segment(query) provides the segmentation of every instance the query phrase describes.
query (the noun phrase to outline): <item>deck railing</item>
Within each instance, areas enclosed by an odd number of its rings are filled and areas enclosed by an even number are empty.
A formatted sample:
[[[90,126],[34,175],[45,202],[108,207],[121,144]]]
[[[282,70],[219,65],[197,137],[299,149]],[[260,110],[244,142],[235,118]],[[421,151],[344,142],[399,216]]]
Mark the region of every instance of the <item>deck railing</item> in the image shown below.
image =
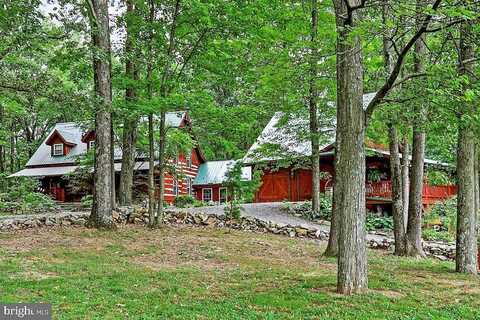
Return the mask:
[[[457,188],[455,185],[433,186],[428,185],[424,184],[423,189],[423,203],[427,205],[447,199],[453,196],[457,193]],[[391,199],[392,195],[391,181],[387,180],[388,181],[370,182],[366,182],[366,198],[372,198]]]

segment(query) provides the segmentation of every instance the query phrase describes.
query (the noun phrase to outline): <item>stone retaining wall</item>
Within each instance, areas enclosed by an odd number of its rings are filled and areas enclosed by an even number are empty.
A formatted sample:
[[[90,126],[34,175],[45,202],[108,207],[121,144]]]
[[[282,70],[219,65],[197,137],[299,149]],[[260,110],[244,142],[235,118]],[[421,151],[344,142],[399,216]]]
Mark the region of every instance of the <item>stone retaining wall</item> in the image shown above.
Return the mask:
[[[308,238],[319,240],[328,240],[328,232],[312,228],[282,224],[265,221],[252,217],[243,217],[237,221],[227,219],[224,215],[220,215],[184,212],[172,211],[167,210],[164,222],[170,224],[185,224],[205,226],[223,227],[254,232],[272,233],[292,237]],[[60,214],[29,215],[8,217],[0,220],[0,231],[8,231],[33,228],[47,226],[80,226],[84,225],[89,215],[89,212],[69,212]],[[113,215],[116,223],[129,223],[144,224],[148,223],[148,211],[143,207],[120,207]],[[453,260],[455,257],[455,246],[440,242],[424,242],[424,248],[427,255],[443,260]],[[376,249],[393,250],[394,239],[385,235],[374,234],[370,234],[367,244],[370,248]]]

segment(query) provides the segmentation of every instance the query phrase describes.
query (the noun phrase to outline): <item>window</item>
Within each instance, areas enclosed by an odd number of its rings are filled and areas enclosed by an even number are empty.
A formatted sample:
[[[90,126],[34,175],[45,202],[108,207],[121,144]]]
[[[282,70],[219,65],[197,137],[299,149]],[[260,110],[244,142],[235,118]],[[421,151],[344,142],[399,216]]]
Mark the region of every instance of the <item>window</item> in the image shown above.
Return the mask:
[[[173,191],[175,196],[179,195],[179,184],[177,179],[174,179],[173,182]]]
[[[212,201],[212,188],[205,188],[203,189],[202,190],[202,199],[204,202],[208,202]]]
[[[91,141],[89,141],[88,145],[89,149],[90,149],[94,148],[95,144],[95,141],[93,140]]]
[[[187,187],[186,185],[187,190],[187,194],[191,196],[192,194],[192,179],[189,177],[188,176],[186,183],[187,181]]]
[[[53,156],[63,156],[64,152],[64,149],[63,144],[54,144],[53,147]]]
[[[224,203],[227,202],[227,188],[223,187],[219,189],[219,193],[220,203]]]
[[[190,154],[186,156],[186,159],[187,167],[190,168],[192,167],[192,161],[191,154]]]

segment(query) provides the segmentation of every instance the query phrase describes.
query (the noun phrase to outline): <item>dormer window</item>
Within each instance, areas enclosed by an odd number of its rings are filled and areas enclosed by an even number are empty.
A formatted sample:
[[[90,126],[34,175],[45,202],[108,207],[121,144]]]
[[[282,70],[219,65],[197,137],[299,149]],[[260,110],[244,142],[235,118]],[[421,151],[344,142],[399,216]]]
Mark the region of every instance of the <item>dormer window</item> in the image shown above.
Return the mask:
[[[64,154],[64,145],[62,144],[54,144],[53,147],[53,156],[63,156]]]

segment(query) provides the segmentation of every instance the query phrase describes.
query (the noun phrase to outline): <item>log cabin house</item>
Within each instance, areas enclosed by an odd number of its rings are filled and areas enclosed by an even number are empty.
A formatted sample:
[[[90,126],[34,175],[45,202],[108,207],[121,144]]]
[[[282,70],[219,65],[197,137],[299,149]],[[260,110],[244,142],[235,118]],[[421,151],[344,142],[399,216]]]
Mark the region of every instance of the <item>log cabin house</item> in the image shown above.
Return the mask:
[[[78,158],[95,146],[95,132],[90,130],[83,130],[81,126],[75,123],[57,123],[27,163],[24,169],[11,175],[10,177],[30,177],[39,179],[41,191],[50,195],[54,199],[60,202],[70,202],[79,201],[86,193],[74,192],[68,182],[68,175],[79,169]],[[165,192],[164,199],[171,204],[178,195],[188,195],[207,202],[224,202],[227,198],[226,189],[222,187],[228,168],[236,162],[232,160],[224,161],[207,161],[198,146],[193,148],[190,154],[181,154],[175,159],[169,159],[170,164],[175,167],[175,174],[165,173]],[[137,154],[134,168],[135,180],[134,184],[138,191],[146,193],[146,176],[149,170],[149,164],[148,159],[145,155]],[[173,128],[191,130],[191,122],[187,112],[180,112],[170,112],[166,114],[166,126]],[[119,175],[121,168],[122,153],[120,148],[116,148],[114,154],[115,179],[118,191]],[[245,173],[248,177],[249,168],[245,168]],[[159,193],[157,189],[157,197]]]
[[[308,138],[309,120],[297,115],[288,116],[281,112],[277,112],[271,119],[255,142],[244,157],[243,162],[254,169],[262,170],[262,184],[254,197],[256,202],[301,201],[310,200],[312,196],[312,172],[310,168],[311,144]],[[390,211],[392,194],[389,157],[390,153],[386,147],[366,141],[366,202],[368,210],[377,211]],[[335,121],[330,120],[321,127],[320,166],[321,173],[320,188],[322,193],[333,193],[334,161]],[[431,186],[425,181],[423,191],[423,203],[425,207],[453,196],[456,194],[456,185]],[[425,168],[433,168],[450,172],[454,170],[447,164],[425,158]],[[364,100],[366,105],[370,97],[366,96]],[[267,151],[273,148],[276,152]]]

